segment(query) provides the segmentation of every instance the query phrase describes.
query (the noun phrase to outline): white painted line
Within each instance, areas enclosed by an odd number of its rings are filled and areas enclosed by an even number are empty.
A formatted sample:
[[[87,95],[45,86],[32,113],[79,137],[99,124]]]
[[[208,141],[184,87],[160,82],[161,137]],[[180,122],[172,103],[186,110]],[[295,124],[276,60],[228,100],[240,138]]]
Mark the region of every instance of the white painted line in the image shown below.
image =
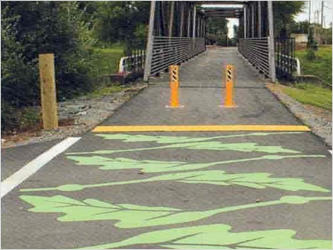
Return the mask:
[[[58,155],[66,150],[76,142],[82,138],[80,137],[68,137],[45,152],[38,156],[38,157],[31,161],[19,170],[12,175],[6,179],[1,183],[1,198],[3,197],[12,190],[36,172],[46,164]]]

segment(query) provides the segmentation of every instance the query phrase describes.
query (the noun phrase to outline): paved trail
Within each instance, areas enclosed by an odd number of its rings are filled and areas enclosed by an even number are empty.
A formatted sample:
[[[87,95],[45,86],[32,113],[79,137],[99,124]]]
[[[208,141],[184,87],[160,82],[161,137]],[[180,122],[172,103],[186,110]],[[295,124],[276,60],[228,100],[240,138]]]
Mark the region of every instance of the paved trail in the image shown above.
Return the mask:
[[[2,198],[2,248],[171,248],[331,248],[332,230],[331,156],[323,142],[309,132],[286,132],[236,131],[232,132],[149,132],[89,133],[63,153],[58,155],[37,172]],[[260,80],[234,49],[211,49],[181,66],[181,77],[180,102],[185,107],[180,109],[167,109],[169,94],[168,83],[165,77],[153,80],[153,84],[123,106],[102,126],[128,125],[302,125],[264,86],[264,82]],[[235,92],[235,101],[238,107],[233,109],[225,109],[218,106],[222,103],[221,77],[223,64],[232,63],[237,67],[237,80]],[[8,168],[15,165],[15,157],[6,158],[12,162],[3,162],[3,171],[8,177],[11,172]],[[13,151],[20,155],[29,151],[28,147]]]

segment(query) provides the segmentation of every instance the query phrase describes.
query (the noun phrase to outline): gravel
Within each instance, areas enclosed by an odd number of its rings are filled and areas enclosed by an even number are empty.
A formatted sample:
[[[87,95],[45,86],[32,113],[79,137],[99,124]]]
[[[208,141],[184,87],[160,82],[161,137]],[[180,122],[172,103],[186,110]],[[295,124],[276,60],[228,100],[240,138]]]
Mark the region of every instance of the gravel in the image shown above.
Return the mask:
[[[331,111],[309,105],[305,105],[300,103],[294,99],[282,92],[281,87],[277,84],[268,83],[266,86],[291,112],[305,124],[311,128],[312,132],[322,139],[329,147],[332,147],[332,113]]]
[[[124,90],[110,95],[96,98],[81,97],[67,101],[59,102],[58,106],[59,128],[51,131],[44,131],[44,130],[32,132],[26,132],[2,138],[1,143],[3,148],[13,147],[35,143],[48,141],[65,138],[69,136],[77,136],[89,131],[109,117],[122,105],[132,97],[138,93],[148,85],[144,83],[137,83],[130,86]]]

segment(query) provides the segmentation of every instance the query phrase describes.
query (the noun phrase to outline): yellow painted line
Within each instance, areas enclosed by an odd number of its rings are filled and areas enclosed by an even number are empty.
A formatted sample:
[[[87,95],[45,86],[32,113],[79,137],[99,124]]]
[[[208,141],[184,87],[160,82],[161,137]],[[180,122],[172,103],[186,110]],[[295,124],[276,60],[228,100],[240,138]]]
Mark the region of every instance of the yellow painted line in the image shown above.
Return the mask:
[[[98,126],[94,128],[92,132],[165,132],[198,131],[311,131],[307,126],[297,125],[131,125],[129,126]]]

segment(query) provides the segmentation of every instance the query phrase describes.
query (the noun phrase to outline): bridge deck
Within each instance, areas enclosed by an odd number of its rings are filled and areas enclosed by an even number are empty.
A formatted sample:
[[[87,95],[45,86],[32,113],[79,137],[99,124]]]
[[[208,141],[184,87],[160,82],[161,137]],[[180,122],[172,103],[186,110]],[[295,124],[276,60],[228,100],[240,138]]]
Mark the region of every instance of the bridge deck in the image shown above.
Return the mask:
[[[79,141],[9,193],[2,200],[2,248],[62,249],[94,246],[102,248],[203,248],[276,248],[280,249],[311,248],[330,249],[332,236],[331,171],[331,157],[322,141],[309,132],[274,133],[230,132],[126,132],[120,133],[88,133]],[[264,88],[264,83],[237,54],[233,48],[209,50],[181,67],[181,86],[180,101],[185,107],[181,109],[166,109],[169,93],[167,78],[153,80],[153,84],[123,106],[102,125],[144,125],[207,124],[212,125],[235,124],[299,124],[295,117]],[[222,64],[233,63],[237,67],[236,98],[237,109],[221,109],[221,78]],[[15,154],[25,155],[30,150],[28,145]]]
[[[147,89],[136,98],[131,100],[130,105],[126,105],[120,109],[123,111],[114,114],[114,118],[104,124],[119,124],[123,125],[132,124],[159,124],[164,125],[187,124],[216,124],[220,125],[225,124],[299,124],[296,118],[280,103],[275,98],[264,85],[264,81],[259,78],[258,75],[238,53],[236,48],[225,48],[221,49],[211,49],[187,62],[180,67],[180,103],[185,108],[174,110],[164,108],[168,105],[170,96],[168,74],[164,74],[162,77],[151,80],[152,86]],[[228,64],[234,64],[236,69],[236,80],[234,93],[234,98],[237,108],[229,109],[218,107],[223,103],[224,95],[224,90],[222,82],[222,77],[224,73],[224,67]]]

